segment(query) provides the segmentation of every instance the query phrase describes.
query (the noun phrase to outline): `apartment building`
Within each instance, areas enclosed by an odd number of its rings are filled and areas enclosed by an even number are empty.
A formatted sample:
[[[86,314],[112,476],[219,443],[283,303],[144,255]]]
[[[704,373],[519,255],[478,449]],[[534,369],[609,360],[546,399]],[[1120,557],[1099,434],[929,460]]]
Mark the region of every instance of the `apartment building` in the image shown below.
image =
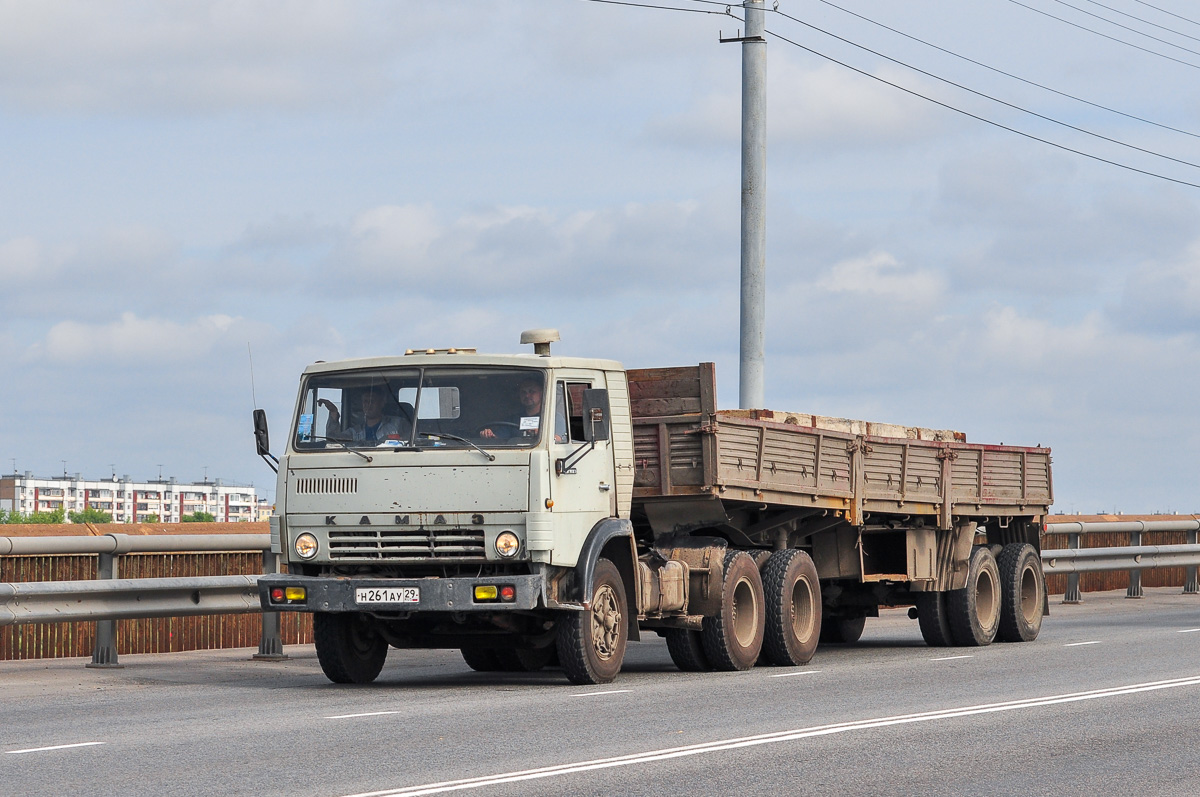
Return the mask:
[[[199,511],[213,515],[217,522],[249,522],[257,519],[259,502],[254,487],[225,483],[220,479],[195,483],[181,483],[174,479],[135,482],[128,475],[99,480],[82,479],[80,474],[46,477],[40,477],[28,472],[0,476],[0,509],[28,514],[36,512],[52,512],[61,508],[67,513],[90,508],[110,513],[115,523],[139,523],[155,516],[162,523],[179,523],[183,517]]]

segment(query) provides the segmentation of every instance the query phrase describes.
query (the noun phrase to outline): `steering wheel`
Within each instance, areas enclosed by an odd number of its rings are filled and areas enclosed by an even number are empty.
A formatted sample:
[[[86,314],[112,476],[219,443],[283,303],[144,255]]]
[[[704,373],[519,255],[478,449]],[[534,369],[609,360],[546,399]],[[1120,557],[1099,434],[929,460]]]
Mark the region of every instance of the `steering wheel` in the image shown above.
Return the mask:
[[[508,427],[518,431],[520,428],[519,424],[514,422],[500,421],[484,424],[476,428],[474,436],[478,438],[485,429],[494,429],[498,427]]]

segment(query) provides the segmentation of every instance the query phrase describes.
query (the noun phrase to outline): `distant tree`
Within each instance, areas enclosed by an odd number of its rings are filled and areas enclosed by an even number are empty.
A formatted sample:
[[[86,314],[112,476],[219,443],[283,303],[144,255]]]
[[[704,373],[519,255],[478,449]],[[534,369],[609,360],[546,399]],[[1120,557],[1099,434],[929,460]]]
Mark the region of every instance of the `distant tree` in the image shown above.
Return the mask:
[[[71,523],[82,523],[107,524],[113,522],[113,517],[111,513],[89,507],[79,512],[71,511],[67,515]]]
[[[201,523],[199,522],[210,523],[215,522],[216,518],[213,514],[201,511],[197,511],[189,515],[182,516],[182,522],[187,523]]]
[[[150,514],[142,517],[140,520],[141,523],[156,523],[160,522],[159,514]]]
[[[35,512],[25,516],[18,522],[29,524],[61,524],[65,523],[66,517],[66,512],[61,506],[59,508],[49,512]]]
[[[21,522],[21,514],[14,510],[0,510],[0,524],[15,524]]]

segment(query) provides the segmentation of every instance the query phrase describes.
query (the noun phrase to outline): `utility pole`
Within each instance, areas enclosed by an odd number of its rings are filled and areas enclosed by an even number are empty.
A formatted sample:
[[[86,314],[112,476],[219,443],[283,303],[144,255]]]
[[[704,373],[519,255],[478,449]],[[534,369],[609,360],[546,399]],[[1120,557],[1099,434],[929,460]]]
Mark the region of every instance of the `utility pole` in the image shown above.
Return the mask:
[[[742,409],[764,408],[765,290],[766,276],[765,255],[766,233],[765,225],[766,95],[766,42],[764,36],[765,0],[744,0],[745,36],[721,41],[742,41],[742,119],[740,373],[739,403]]]

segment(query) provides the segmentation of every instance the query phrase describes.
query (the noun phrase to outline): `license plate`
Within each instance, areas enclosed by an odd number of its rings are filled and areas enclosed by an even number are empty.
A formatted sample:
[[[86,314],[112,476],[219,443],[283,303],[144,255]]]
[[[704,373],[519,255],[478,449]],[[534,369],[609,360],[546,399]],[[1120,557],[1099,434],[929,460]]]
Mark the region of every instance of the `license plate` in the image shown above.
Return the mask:
[[[384,588],[356,588],[355,593],[355,602],[360,604],[419,603],[420,597],[419,587]]]

